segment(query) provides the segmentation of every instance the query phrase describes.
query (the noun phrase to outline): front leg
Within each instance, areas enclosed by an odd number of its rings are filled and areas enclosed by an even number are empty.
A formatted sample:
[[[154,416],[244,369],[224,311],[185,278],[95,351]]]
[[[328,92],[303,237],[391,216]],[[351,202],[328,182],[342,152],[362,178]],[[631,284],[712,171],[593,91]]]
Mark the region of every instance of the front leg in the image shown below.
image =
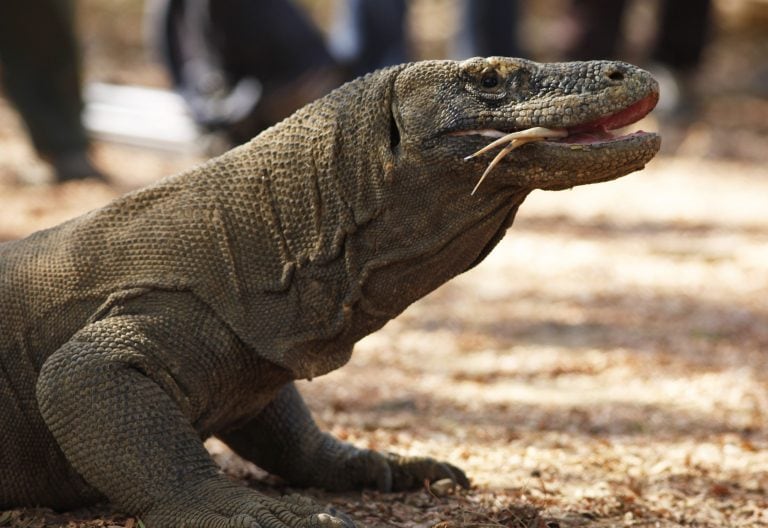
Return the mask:
[[[381,491],[393,491],[416,488],[426,480],[433,481],[448,478],[464,487],[469,487],[469,482],[463,471],[450,464],[425,457],[405,457],[390,453],[384,454],[368,449],[360,449],[319,430],[295,385],[291,383],[283,388],[269,405],[254,419],[241,428],[217,435],[239,454],[264,469],[285,479],[292,484],[306,486],[315,486],[331,490],[345,490],[367,488],[375,488]]]
[[[129,317],[99,321],[83,329],[45,362],[39,377],[37,391],[40,412],[68,461],[85,480],[118,507],[141,518],[148,528],[194,527],[199,528],[350,528],[351,523],[324,512],[322,508],[308,500],[276,500],[232,482],[222,475],[202,444],[200,437],[183,411],[186,404],[184,391],[154,358],[153,349],[163,345]]]

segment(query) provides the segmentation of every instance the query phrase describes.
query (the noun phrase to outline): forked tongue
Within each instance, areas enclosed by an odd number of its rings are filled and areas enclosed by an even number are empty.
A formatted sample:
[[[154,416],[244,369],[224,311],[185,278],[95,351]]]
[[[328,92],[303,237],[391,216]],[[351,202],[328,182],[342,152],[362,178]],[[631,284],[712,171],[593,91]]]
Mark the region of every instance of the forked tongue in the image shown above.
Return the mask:
[[[507,134],[496,130],[483,130],[481,135],[492,137],[497,137],[497,139],[476,152],[464,158],[467,161],[506,143],[510,143],[514,140],[525,140],[523,144],[529,142],[552,138],[562,138],[568,136],[568,131],[564,129],[553,129],[542,127],[534,127],[527,129]]]
[[[513,150],[525,144],[550,138],[559,138],[566,137],[569,133],[564,129],[552,129],[541,127],[531,128],[507,134],[494,130],[486,130],[482,131],[482,135],[499,138],[471,155],[464,158],[467,161],[499,146],[507,144],[492,160],[471,192],[473,196],[481,184],[494,167],[508,154]]]

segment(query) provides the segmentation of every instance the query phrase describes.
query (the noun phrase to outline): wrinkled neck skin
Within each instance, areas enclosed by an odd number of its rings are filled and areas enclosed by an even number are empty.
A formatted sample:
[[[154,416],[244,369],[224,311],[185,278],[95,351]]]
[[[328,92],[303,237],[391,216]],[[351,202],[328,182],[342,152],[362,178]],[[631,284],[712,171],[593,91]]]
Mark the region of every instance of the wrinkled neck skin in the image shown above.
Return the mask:
[[[303,377],[330,371],[347,360],[355,341],[377,329],[424,295],[480,262],[500,240],[525,196],[534,188],[557,189],[608,180],[641,168],[658,149],[658,139],[639,136],[616,143],[605,142],[584,147],[541,143],[526,145],[498,167],[476,195],[471,192],[488,161],[463,159],[488,143],[487,139],[473,134],[472,129],[554,126],[575,131],[583,124],[613,114],[658,92],[654,81],[644,72],[623,63],[603,62],[541,65],[518,59],[490,58],[465,62],[437,61],[396,66],[348,83],[218,160],[195,181],[195,194],[205,185],[209,196],[222,204],[222,231],[235,280],[227,293],[216,294],[219,310],[247,343],[270,343],[261,353]],[[490,88],[485,76],[490,67],[496,76]],[[264,321],[264,313],[283,315]]]
[[[269,142],[271,134],[284,134],[311,115],[312,126],[325,132],[312,134],[312,145],[301,144],[282,153],[286,164],[311,168],[308,173],[274,174],[274,194],[295,193],[296,179],[309,179],[318,195],[307,201],[296,203],[296,210],[282,210],[282,218],[312,216],[316,222],[311,235],[301,222],[282,222],[285,240],[306,240],[301,246],[312,248],[310,252],[292,254],[298,265],[295,278],[323,275],[318,268],[332,269],[343,261],[345,282],[349,290],[344,297],[344,309],[358,309],[382,324],[437,287],[481,261],[501,238],[511,223],[518,206],[532,189],[519,185],[495,186],[493,194],[479,198],[470,194],[477,174],[467,168],[460,153],[442,150],[430,137],[402,135],[394,86],[401,67],[395,67],[346,85],[318,104],[309,107],[261,138],[263,142]],[[270,170],[283,164],[272,162]]]
[[[373,193],[365,214],[357,214],[357,218],[366,218],[348,235],[346,251],[358,265],[349,270],[352,284],[359,285],[357,307],[374,318],[386,321],[401,313],[405,308],[452,278],[478,264],[501,239],[512,222],[517,209],[532,188],[517,184],[495,184],[491,194],[472,196],[471,191],[478,174],[463,162],[464,153],[444,149],[434,136],[404,133],[400,105],[394,92],[399,70],[390,71],[382,86],[383,94],[374,100],[381,102],[371,144],[361,147],[357,136],[341,134],[339,152],[357,159],[363,151],[371,154],[371,171],[347,172]],[[352,122],[364,121],[363,116],[352,115]],[[429,122],[429,116],[424,114],[419,120]]]
[[[305,308],[281,338],[288,348],[320,340],[333,340],[337,345],[350,347],[355,341],[382,326],[416,300],[480,261],[500,238],[528,189],[509,187],[481,200],[470,195],[476,174],[468,171],[458,152],[448,155],[425,140],[398,137],[393,86],[401,67],[394,67],[348,84],[302,110],[217,162],[228,168],[248,159],[248,187],[259,196],[259,214],[270,216],[268,234],[285,265],[277,290],[293,291]],[[228,230],[255,239],[264,237],[264,233],[250,232],[253,212],[225,205],[235,224]],[[263,258],[264,248],[253,244],[240,247],[242,261]],[[264,291],[257,278],[241,273],[239,291]],[[238,327],[246,328],[245,313],[255,314],[247,301],[233,311],[243,314]],[[208,183],[216,196],[221,181]],[[231,168],[221,174],[230,179]]]
[[[354,235],[353,241],[367,257],[359,278],[363,285],[362,306],[367,312],[388,318],[394,317],[409,305],[457,275],[478,264],[500,240],[512,222],[518,207],[531,190],[515,186],[497,187],[492,195],[484,195],[482,199],[470,195],[476,174],[468,170],[460,157],[448,158],[434,156],[428,145],[401,145],[401,149],[395,152],[395,168],[387,182],[386,199],[379,215]]]

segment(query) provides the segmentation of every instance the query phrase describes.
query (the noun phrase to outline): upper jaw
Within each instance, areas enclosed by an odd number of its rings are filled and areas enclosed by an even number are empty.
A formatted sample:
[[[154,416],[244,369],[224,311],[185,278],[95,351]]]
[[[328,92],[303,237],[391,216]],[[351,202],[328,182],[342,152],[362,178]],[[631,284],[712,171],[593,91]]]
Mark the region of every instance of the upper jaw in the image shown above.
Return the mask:
[[[626,135],[617,135],[611,132],[637,122],[648,114],[655,106],[658,101],[659,95],[658,91],[654,91],[637,101],[617,112],[600,117],[592,121],[575,125],[567,128],[567,135],[558,141],[570,144],[576,143],[581,144],[588,144],[620,140],[630,135],[652,134],[643,131],[639,131]]]
[[[625,135],[617,135],[611,131],[625,127],[639,121],[653,109],[658,101],[659,93],[654,90],[638,100],[617,111],[585,121],[569,124],[564,127],[548,127],[546,123],[540,123],[526,129],[518,128],[509,128],[501,126],[496,129],[492,126],[474,129],[454,130],[446,134],[450,136],[478,136],[496,139],[508,136],[513,132],[524,133],[525,130],[536,129],[540,135],[541,140],[563,144],[578,144],[587,145],[619,141],[629,136],[648,135],[649,139],[656,134],[640,131]]]

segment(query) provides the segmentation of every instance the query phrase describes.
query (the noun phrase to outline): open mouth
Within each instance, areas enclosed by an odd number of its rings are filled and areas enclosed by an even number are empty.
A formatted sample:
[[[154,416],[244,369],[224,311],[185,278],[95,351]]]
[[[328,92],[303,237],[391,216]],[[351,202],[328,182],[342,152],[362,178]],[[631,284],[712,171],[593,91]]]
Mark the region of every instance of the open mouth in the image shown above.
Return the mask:
[[[623,135],[615,135],[612,131],[629,125],[638,121],[654,108],[658,100],[658,91],[652,93],[619,111],[588,122],[565,128],[534,127],[507,133],[494,129],[467,130],[449,133],[454,136],[477,135],[496,139],[487,145],[464,159],[467,161],[499,147],[503,147],[489,164],[470,194],[475,194],[480,185],[495,166],[512,151],[528,143],[542,141],[553,145],[558,144],[575,145],[573,144],[594,145],[615,142],[634,137],[653,136],[653,134],[641,131]]]
[[[586,144],[617,140],[632,136],[643,135],[644,131],[636,131],[629,134],[619,135],[612,131],[629,126],[646,116],[656,105],[659,96],[658,92],[653,92],[644,98],[632,104],[626,108],[616,113],[602,117],[590,122],[566,128],[567,135],[560,138],[551,138],[557,142],[576,144]]]
[[[613,131],[630,125],[638,121],[648,114],[656,105],[659,96],[658,92],[652,92],[644,98],[613,114],[603,116],[592,121],[564,128],[553,128],[537,127],[509,132],[493,129],[479,129],[451,132],[450,135],[457,136],[475,135],[497,139],[473,156],[514,140],[524,140],[520,143],[544,140],[550,142],[570,144],[592,144],[608,142],[646,134],[646,132],[638,131],[627,134],[618,134]]]

